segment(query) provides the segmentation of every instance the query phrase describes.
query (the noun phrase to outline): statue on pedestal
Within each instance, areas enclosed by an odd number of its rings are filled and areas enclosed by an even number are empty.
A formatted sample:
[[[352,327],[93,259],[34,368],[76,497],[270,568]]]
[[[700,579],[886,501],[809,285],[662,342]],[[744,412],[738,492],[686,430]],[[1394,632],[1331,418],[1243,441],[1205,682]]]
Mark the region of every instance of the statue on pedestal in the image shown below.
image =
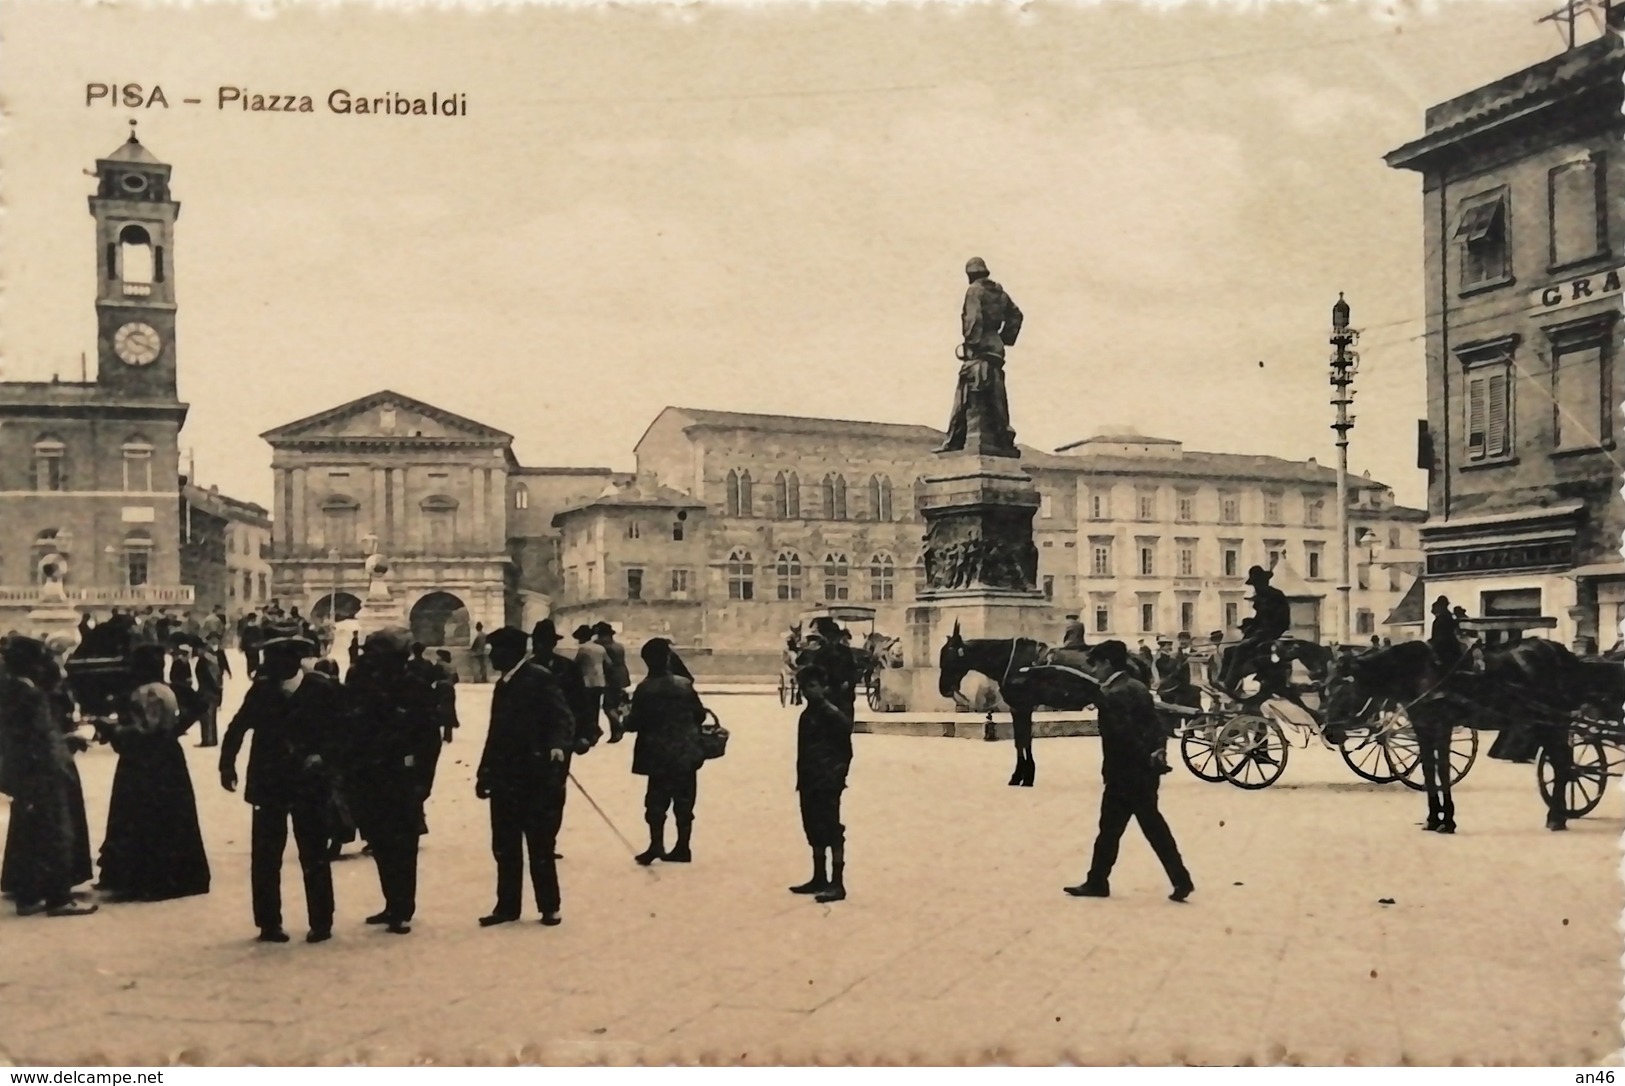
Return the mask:
[[[67,559],[61,554],[54,551],[40,559],[38,568],[41,583],[40,600],[42,605],[66,605],[68,601],[65,585],[65,577],[68,570]]]
[[[965,451],[969,435],[977,435],[975,452],[991,455],[1018,457],[1014,431],[1010,423],[1004,376],[1005,349],[1015,344],[1022,326],[1023,314],[998,282],[992,281],[986,264],[981,258],[972,258],[965,267],[969,281],[962,312],[962,343],[955,353],[961,363],[947,438],[936,453]]]
[[[365,562],[364,567],[369,577],[367,601],[375,603],[387,603],[391,601],[391,597],[386,579],[390,566],[388,561],[383,555],[374,553],[368,556]]]

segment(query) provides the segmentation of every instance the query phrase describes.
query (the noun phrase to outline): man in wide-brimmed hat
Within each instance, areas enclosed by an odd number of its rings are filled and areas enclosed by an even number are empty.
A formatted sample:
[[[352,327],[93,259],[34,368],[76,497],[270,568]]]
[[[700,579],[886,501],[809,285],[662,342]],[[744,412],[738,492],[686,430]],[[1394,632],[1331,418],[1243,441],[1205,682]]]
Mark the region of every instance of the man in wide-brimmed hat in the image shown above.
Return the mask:
[[[1241,623],[1242,637],[1225,655],[1220,685],[1230,694],[1239,697],[1234,686],[1254,667],[1260,652],[1287,633],[1291,626],[1290,603],[1283,592],[1271,584],[1272,571],[1256,565],[1249,568],[1246,583],[1254,589],[1251,599],[1254,614]]]
[[[1171,900],[1185,902],[1194,887],[1168,825],[1158,809],[1159,778],[1168,771],[1165,749],[1166,737],[1147,688],[1128,673],[1128,648],[1121,640],[1109,640],[1095,647],[1089,654],[1089,672],[1102,686],[1097,700],[1103,779],[1099,829],[1088,874],[1081,884],[1064,888],[1074,897],[1109,897],[1109,877],[1118,855],[1120,839],[1130,819],[1136,819],[1172,882]]]
[[[526,651],[541,643],[550,647],[558,642],[537,635],[556,635],[550,620],[543,620],[528,640],[522,631],[506,626],[489,634],[490,657],[497,677],[492,696],[490,726],[476,774],[476,795],[490,802],[492,852],[497,868],[496,905],[480,922],[485,927],[517,921],[521,912],[525,852],[528,846],[533,893],[544,925],[558,925],[561,900],[554,848],[561,823],[574,723],[559,682]]]
[[[281,908],[281,864],[291,821],[303,879],[310,927],[307,942],[321,942],[331,937],[334,906],[329,854],[328,804],[332,801],[331,764],[347,719],[343,689],[327,675],[303,669],[302,661],[314,654],[314,645],[296,625],[271,623],[263,628],[260,669],[223,738],[219,766],[221,785],[229,792],[237,787],[236,757],[249,731],[255,732],[247,769],[246,801],[252,805],[251,862],[254,919],[262,942],[287,943]]]
[[[384,900],[384,909],[366,919],[369,924],[385,925],[392,934],[407,934],[415,912],[419,839],[425,828],[423,807],[428,795],[427,770],[439,753],[440,740],[432,682],[412,664],[410,631],[396,627],[376,631],[367,636],[358,665],[346,678],[353,728],[343,780],[358,829],[371,848]]]
[[[615,629],[606,621],[598,621],[592,628],[594,639],[605,650],[606,658],[604,667],[605,681],[603,700],[603,709],[611,728],[610,743],[620,742],[624,735],[623,726],[631,684],[625,649],[615,638]]]
[[[844,631],[832,617],[823,615],[814,619],[813,623],[816,645],[808,662],[818,667],[827,680],[830,700],[850,718],[855,718],[856,688],[858,677],[858,668],[849,644],[843,638]]]

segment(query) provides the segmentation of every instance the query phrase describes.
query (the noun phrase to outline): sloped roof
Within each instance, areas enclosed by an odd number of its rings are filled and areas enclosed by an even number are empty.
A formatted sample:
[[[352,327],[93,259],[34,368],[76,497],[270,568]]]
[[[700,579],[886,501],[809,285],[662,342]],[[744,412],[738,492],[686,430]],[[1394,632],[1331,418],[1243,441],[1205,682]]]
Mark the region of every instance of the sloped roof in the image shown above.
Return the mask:
[[[464,432],[472,439],[511,443],[512,435],[417,399],[389,390],[381,390],[371,394],[264,432],[259,436],[268,442],[295,440],[304,434],[327,424],[362,414],[383,404],[392,404],[434,419],[450,427]],[[413,440],[409,435],[398,435],[401,441]]]
[[[163,164],[140,143],[133,130],[127,140],[123,143],[113,152],[106,157],[105,161],[122,162],[131,162],[155,165]]]
[[[858,420],[834,419],[737,412],[683,407],[669,407],[664,410],[678,412],[690,420],[690,429],[738,430],[835,436],[852,436],[882,438],[896,440],[941,442],[945,436],[943,432],[924,425]]]
[[[1021,447],[1023,462],[1037,468],[1095,474],[1112,474],[1201,479],[1221,481],[1228,479],[1267,482],[1336,485],[1336,471],[1332,467],[1270,456],[1185,450],[1179,457],[1091,455],[1086,457],[1059,455]],[[1389,489],[1379,481],[1351,474],[1349,482],[1352,489]]]
[[[1426,587],[1422,578],[1416,578],[1400,601],[1383,622],[1385,626],[1408,625],[1424,625],[1426,618]]]
[[[592,498],[564,508],[553,516],[551,526],[559,527],[564,517],[569,514],[600,507],[679,509],[705,509],[704,503],[681,491],[656,483],[635,484],[615,488]]]
[[[1115,433],[1103,433],[1059,446],[1057,451],[1062,451],[1092,444],[1134,444],[1177,445],[1182,443],[1176,439],[1151,436],[1128,432],[1119,432]]]

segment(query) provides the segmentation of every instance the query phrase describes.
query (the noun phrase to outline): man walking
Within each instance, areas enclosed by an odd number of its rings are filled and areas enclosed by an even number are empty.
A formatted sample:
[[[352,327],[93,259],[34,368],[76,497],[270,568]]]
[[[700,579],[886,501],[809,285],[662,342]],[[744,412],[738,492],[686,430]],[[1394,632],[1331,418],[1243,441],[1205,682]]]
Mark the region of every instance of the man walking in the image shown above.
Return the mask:
[[[476,795],[490,803],[492,853],[497,867],[497,900],[493,911],[479,921],[482,928],[517,921],[520,915],[525,851],[528,847],[533,891],[545,926],[559,925],[561,901],[554,850],[568,768],[566,756],[575,726],[562,692],[552,675],[527,657],[527,638],[522,631],[505,626],[489,635],[491,661],[498,675],[492,699],[490,726],[476,775]]]
[[[488,638],[482,623],[476,622],[470,646],[473,682],[482,684],[490,681],[489,676],[489,655]]]
[[[608,622],[600,621],[593,626],[594,639],[603,649],[606,655],[604,668],[605,682],[603,698],[603,713],[609,720],[611,732],[610,743],[619,742],[624,736],[624,722],[631,683],[624,647],[615,638],[615,631]]]
[[[574,631],[573,635],[577,643],[575,658],[584,688],[581,699],[580,715],[586,716],[586,723],[596,727],[605,698],[607,655],[605,648],[595,640],[595,634],[590,626],[583,624]]]
[[[281,908],[281,865],[291,821],[303,879],[310,927],[306,942],[317,943],[331,938],[334,905],[326,817],[332,762],[347,715],[342,688],[325,674],[305,671],[301,663],[315,648],[294,629],[272,629],[262,644],[263,663],[241,706],[226,730],[218,768],[223,789],[234,792],[238,782],[235,761],[249,730],[255,733],[248,764],[245,798],[252,806],[251,859],[253,910],[260,942],[287,943]]]
[[[1067,894],[1077,897],[1109,897],[1109,876],[1117,859],[1121,837],[1130,819],[1135,819],[1163,865],[1173,887],[1170,900],[1183,903],[1195,889],[1170,830],[1158,808],[1158,790],[1161,776],[1168,772],[1165,749],[1165,736],[1146,687],[1126,673],[1129,652],[1123,641],[1109,640],[1090,651],[1089,672],[1101,684],[1097,704],[1101,749],[1103,786],[1098,834],[1088,875],[1081,884],[1064,888]]]

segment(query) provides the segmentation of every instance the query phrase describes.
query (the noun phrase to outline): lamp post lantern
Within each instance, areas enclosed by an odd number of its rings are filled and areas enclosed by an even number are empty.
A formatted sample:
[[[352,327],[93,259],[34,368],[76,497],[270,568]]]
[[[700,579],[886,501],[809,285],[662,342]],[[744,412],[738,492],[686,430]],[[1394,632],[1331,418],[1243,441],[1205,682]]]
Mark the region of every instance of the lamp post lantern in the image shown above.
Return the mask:
[[[1337,528],[1339,539],[1339,608],[1338,625],[1340,644],[1350,643],[1352,622],[1351,605],[1351,547],[1349,511],[1348,452],[1348,433],[1355,425],[1355,416],[1350,413],[1354,393],[1352,387],[1358,368],[1358,355],[1350,348],[1359,336],[1358,331],[1350,327],[1350,307],[1341,292],[1332,310],[1332,328],[1329,341],[1333,348],[1330,364],[1330,384],[1334,392],[1330,402],[1336,409],[1336,420],[1331,427],[1337,435],[1338,460],[1337,477]]]

